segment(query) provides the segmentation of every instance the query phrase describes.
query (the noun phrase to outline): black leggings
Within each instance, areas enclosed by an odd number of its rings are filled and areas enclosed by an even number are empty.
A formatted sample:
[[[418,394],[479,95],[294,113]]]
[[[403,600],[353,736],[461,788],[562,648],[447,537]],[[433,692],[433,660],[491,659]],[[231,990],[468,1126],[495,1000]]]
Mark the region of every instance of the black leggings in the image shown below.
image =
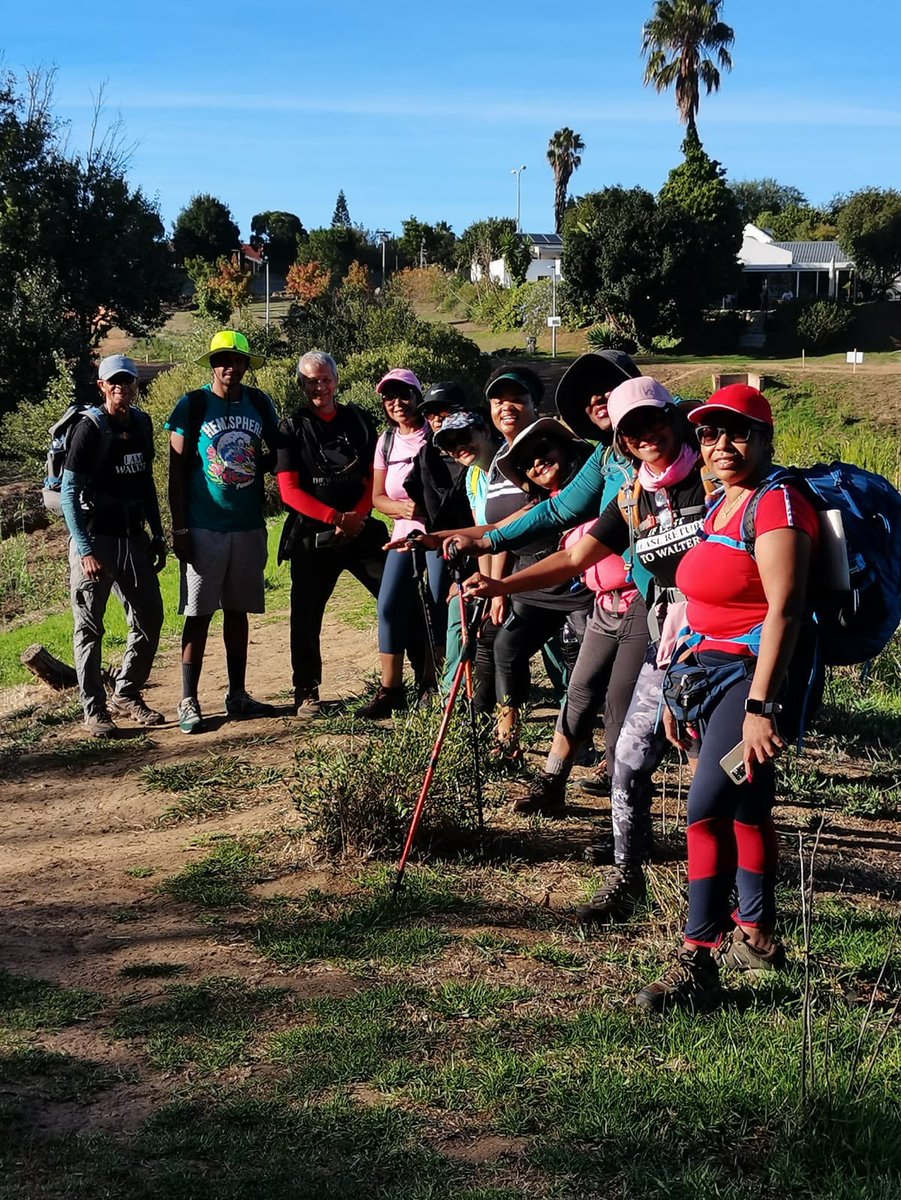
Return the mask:
[[[483,711],[491,710],[495,702],[519,708],[528,701],[531,683],[530,660],[548,640],[561,630],[568,614],[558,609],[546,609],[514,599],[511,603],[508,617],[501,627],[486,624],[477,653],[477,668],[479,672],[479,686],[477,706]],[[489,655],[492,661],[489,669]]]

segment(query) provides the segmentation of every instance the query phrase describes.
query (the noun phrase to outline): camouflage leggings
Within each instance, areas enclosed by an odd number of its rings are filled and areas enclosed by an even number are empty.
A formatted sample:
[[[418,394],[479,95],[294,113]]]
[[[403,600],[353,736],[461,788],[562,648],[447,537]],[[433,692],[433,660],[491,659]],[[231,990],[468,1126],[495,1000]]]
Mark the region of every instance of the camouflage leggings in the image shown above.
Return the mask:
[[[665,672],[653,661],[645,662],[639,673],[625,720],[616,743],[611,800],[616,863],[620,865],[645,863],[650,857],[652,842],[651,811],[652,777],[663,756],[667,744],[660,719],[661,687]],[[652,645],[648,654],[656,653]]]

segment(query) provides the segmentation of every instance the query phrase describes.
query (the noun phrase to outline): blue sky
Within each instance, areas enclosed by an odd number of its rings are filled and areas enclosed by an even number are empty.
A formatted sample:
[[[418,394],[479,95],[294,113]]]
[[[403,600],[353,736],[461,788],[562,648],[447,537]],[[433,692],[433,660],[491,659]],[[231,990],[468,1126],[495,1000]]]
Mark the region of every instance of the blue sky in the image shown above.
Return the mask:
[[[94,97],[103,82],[108,116],[122,115],[128,140],[135,143],[130,177],[158,199],[167,225],[195,191],[210,191],[228,204],[246,237],[252,214],[268,208],[294,211],[308,228],[329,223],[339,187],[345,190],[353,221],[398,232],[405,216],[450,221],[457,233],[480,216],[515,214],[515,181],[510,169],[522,165],[522,225],[528,232],[552,229],[553,181],[545,156],[548,137],[563,124],[578,130],[588,147],[570,188],[578,194],[616,183],[657,189],[680,157],[681,131],[671,93],[660,96],[642,86],[641,29],[652,0],[487,0],[457,0],[452,6],[391,0],[377,6],[358,2],[161,0],[144,5],[44,0],[37,10],[24,3],[8,7],[0,34],[5,66],[17,74],[41,64],[57,67],[55,110],[69,122],[72,146],[85,144]],[[901,1],[891,0],[726,0],[723,17],[735,28],[734,68],[717,95],[703,100],[698,124],[703,142],[734,179],[772,176],[801,188],[813,203],[862,186],[901,187]]]

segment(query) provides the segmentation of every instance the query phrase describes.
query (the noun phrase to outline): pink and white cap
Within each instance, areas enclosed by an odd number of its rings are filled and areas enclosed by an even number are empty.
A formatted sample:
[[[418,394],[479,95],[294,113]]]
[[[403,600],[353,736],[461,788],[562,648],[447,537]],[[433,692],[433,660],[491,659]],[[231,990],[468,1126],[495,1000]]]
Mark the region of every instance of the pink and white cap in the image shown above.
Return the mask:
[[[376,386],[376,393],[381,395],[386,385],[391,382],[398,382],[415,389],[421,398],[423,391],[423,386],[414,372],[404,368],[395,368],[385,374]]]
[[[628,379],[616,387],[610,394],[608,401],[608,414],[615,430],[627,414],[639,408],[649,408],[662,409],[676,404],[672,395],[662,383],[648,376],[641,376],[636,378]]]

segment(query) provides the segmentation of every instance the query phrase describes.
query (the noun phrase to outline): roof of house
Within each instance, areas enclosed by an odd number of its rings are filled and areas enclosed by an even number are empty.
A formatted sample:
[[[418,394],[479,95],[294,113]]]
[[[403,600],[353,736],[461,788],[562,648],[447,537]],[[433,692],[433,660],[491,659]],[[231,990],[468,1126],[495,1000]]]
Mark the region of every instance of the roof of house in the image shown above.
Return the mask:
[[[793,263],[812,264],[823,264],[833,262],[838,266],[852,266],[853,262],[848,257],[836,241],[774,241],[772,244],[791,253]]]
[[[549,234],[529,233],[524,236],[529,238],[534,245],[553,247],[560,247],[562,250],[563,240],[561,236],[555,233]]]

